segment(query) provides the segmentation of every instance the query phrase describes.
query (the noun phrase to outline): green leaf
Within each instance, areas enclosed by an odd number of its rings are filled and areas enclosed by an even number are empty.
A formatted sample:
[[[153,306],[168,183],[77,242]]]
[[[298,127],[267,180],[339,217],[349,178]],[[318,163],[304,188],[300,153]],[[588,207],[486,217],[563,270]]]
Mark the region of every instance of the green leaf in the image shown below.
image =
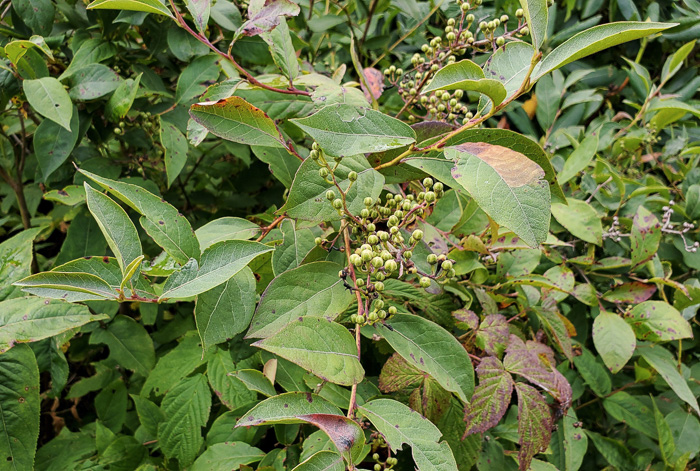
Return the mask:
[[[260,371],[251,369],[243,369],[229,373],[229,374],[237,378],[245,384],[248,389],[255,391],[268,397],[274,396],[277,394],[271,381]]]
[[[85,195],[85,191],[83,187],[78,185],[69,185],[60,190],[52,190],[44,193],[43,198],[48,201],[53,201],[70,206],[75,206],[79,204],[85,203],[86,199]],[[80,217],[77,215],[73,222]],[[84,213],[80,211],[79,215]]]
[[[626,446],[622,443],[609,437],[606,437],[594,432],[586,431],[586,433],[592,440],[596,448],[605,459],[609,463],[621,471],[630,471],[634,469],[633,462],[633,458]]]
[[[510,229],[523,239],[526,244],[535,247],[546,240],[549,226],[550,202],[550,192],[541,167],[520,153],[502,146],[485,143],[466,143],[445,149],[445,156],[456,163],[452,170],[452,175],[470,194],[481,208],[497,223]]]
[[[570,408],[558,424],[558,429],[554,431],[550,445],[553,453],[546,458],[560,471],[578,471],[582,464],[588,448],[588,438],[581,428],[579,421],[574,410]]]
[[[338,454],[332,451],[326,451],[319,451],[294,467],[292,471],[344,471],[345,467],[343,464],[343,458]]]
[[[631,325],[637,336],[641,340],[649,340],[655,342],[674,340],[693,337],[692,327],[690,325],[675,308],[665,302],[659,301],[646,301],[636,305],[625,319]]]
[[[301,164],[298,158],[291,158],[288,152],[284,149],[270,147],[252,146],[251,148],[255,156],[262,161],[268,164],[271,173],[276,178],[287,188],[291,187],[295,175]]]
[[[567,204],[555,203],[551,204],[551,210],[552,214],[557,221],[561,225],[574,236],[582,240],[598,245],[602,245],[602,233],[603,233],[601,220],[592,206],[584,201],[572,198],[567,198]]]
[[[494,357],[485,357],[479,364],[476,370],[479,377],[479,383],[470,401],[465,407],[464,420],[468,425],[463,435],[467,436],[476,433],[482,433],[498,424],[505,413],[510,403],[514,382],[510,374],[506,372],[501,361]]]
[[[439,442],[442,434],[436,426],[416,412],[399,402],[389,399],[376,399],[358,407],[359,412],[372,422],[376,429],[385,439],[391,449],[397,451],[402,449],[404,444],[410,445],[416,468],[420,470],[452,471],[458,468],[449,445],[445,441]]]
[[[34,133],[33,141],[33,145],[36,157],[44,179],[47,180],[50,175],[62,165],[72,152],[79,138],[79,119],[77,107],[73,109],[70,125],[70,130],[66,130],[63,126],[58,124],[53,121],[48,119],[41,122]]]
[[[530,34],[532,38],[533,45],[536,50],[540,50],[546,36],[548,23],[548,4],[547,0],[520,0],[520,4],[523,10],[527,24],[530,30]]]
[[[573,357],[573,361],[579,373],[584,381],[597,396],[601,397],[605,397],[610,394],[612,386],[612,382],[610,377],[601,364],[596,361],[596,358],[589,350],[582,348],[581,355]]]
[[[269,337],[254,343],[253,345],[271,352],[296,364],[324,380],[337,384],[349,386],[361,382],[364,376],[364,370],[359,361],[355,340],[345,327],[324,318],[312,317],[301,317]]]
[[[40,228],[33,228],[21,232],[3,241],[0,245],[0,278],[2,281],[0,288],[0,301],[7,299],[12,296],[17,289],[13,286],[14,282],[26,277],[30,274],[31,267],[31,263],[33,256],[33,241],[42,229]]]
[[[651,399],[654,413],[654,419],[658,436],[658,442],[662,457],[667,466],[671,466],[673,462],[672,457],[675,451],[676,447],[670,428],[663,415],[659,410],[653,395]]]
[[[131,394],[130,396],[134,403],[139,420],[141,425],[147,433],[149,438],[153,439],[157,439],[157,433],[158,425],[166,419],[165,415],[161,409],[154,403],[144,397]]]
[[[166,395],[161,404],[161,408],[167,418],[158,425],[158,438],[160,447],[167,458],[177,458],[181,467],[187,467],[194,462],[204,441],[202,437],[201,428],[205,426],[209,416],[211,405],[211,393],[204,375],[198,374],[182,380],[170,391]]]
[[[474,391],[474,375],[471,361],[466,351],[453,335],[433,322],[415,315],[397,314],[384,324],[375,324],[376,332],[387,340],[394,350],[402,356],[409,364],[430,375],[445,389],[455,393],[462,401],[467,402]]]
[[[39,431],[40,407],[40,397],[39,372],[36,360],[31,348],[26,345],[20,345],[7,352],[0,355],[0,408],[0,452],[3,464],[3,469],[12,470],[27,470],[34,469],[34,461]]]
[[[322,149],[329,155],[346,157],[358,154],[378,152],[400,147],[414,143],[416,138],[415,132],[406,124],[401,121],[371,109],[342,104],[337,104],[324,107],[316,113],[306,118],[301,118],[290,120],[315,140]]]
[[[119,10],[138,11],[163,15],[172,18],[174,18],[168,7],[159,0],[96,0],[88,5],[87,9],[110,9]]]
[[[29,28],[35,33],[44,36],[49,36],[54,22],[55,8],[53,4],[50,0],[12,0],[12,7],[16,13]]]
[[[211,0],[186,0],[185,4],[192,17],[199,32],[204,33],[207,27],[211,10]]]
[[[124,368],[134,371],[144,376],[148,375],[155,365],[155,352],[152,340],[144,327],[131,318],[123,315],[118,315],[104,328],[95,329],[90,336],[90,344],[106,344],[109,348],[111,358]]]
[[[284,75],[292,81],[298,77],[299,73],[299,63],[286,21],[282,18],[279,24],[276,28],[269,32],[262,33],[260,37],[267,43],[274,62],[281,70]]]
[[[606,411],[610,416],[619,421],[640,432],[654,440],[658,440],[658,435],[652,410],[638,399],[624,391],[620,391],[608,397],[603,400],[603,405]]]
[[[191,259],[182,269],[173,273],[166,281],[160,299],[187,298],[207,291],[225,282],[235,275],[259,255],[274,250],[271,248],[258,242],[237,240],[229,240],[216,243],[202,252],[201,263],[198,265],[195,259]]]
[[[65,298],[72,302],[92,300],[118,300],[119,294],[109,284],[99,277],[89,273],[51,271],[29,276],[15,283],[15,286],[21,287],[24,292],[58,299]],[[68,299],[69,294],[73,295]]]
[[[247,338],[265,338],[271,336],[290,323],[304,316],[322,317],[328,320],[333,320],[346,310],[354,298],[353,294],[343,286],[343,281],[338,275],[342,267],[334,262],[322,262],[309,263],[288,271],[277,277],[270,284],[262,295],[254,317],[247,334]]]
[[[260,228],[257,224],[241,218],[233,217],[223,217],[214,220],[197,229],[195,233],[203,250],[218,242],[226,240],[247,240],[257,236],[260,232]]]
[[[546,450],[550,442],[553,423],[549,407],[540,393],[533,387],[521,382],[516,382],[515,387],[518,398],[518,431],[520,448],[518,455],[519,467],[521,471],[528,470],[533,457],[538,453]]]
[[[255,107],[240,97],[235,96],[214,102],[205,102],[192,105],[190,109],[190,116],[198,123],[215,135],[231,141],[243,144],[273,147],[285,147],[285,141],[275,123],[261,110]]]
[[[36,47],[51,59],[54,59],[51,49],[46,43],[44,37],[37,35],[33,35],[27,40],[14,40],[7,43],[4,48],[6,56],[13,64],[17,65],[22,57],[31,49]],[[45,8],[47,5],[41,8]]]
[[[123,275],[127,275],[126,269],[131,263],[142,255],[142,249],[137,230],[124,210],[109,197],[95,190],[85,182],[84,186],[86,194],[86,199],[89,210],[97,222],[110,248],[116,257]]]
[[[612,23],[596,26],[575,35],[557,47],[540,62],[535,68],[532,75],[533,82],[550,72],[572,62],[604,49],[610,48],[619,44],[654,34],[677,25],[670,23],[638,22],[626,21]]]
[[[631,327],[620,317],[616,314],[607,311],[603,311],[594,319],[592,332],[593,342],[598,352],[609,370],[613,373],[619,372],[631,357],[636,347],[636,341],[634,333]]]
[[[502,82],[507,92],[507,97],[511,97],[520,89],[526,78],[536,52],[532,45],[525,42],[517,41],[509,42],[508,47],[498,48],[484,65],[484,72],[486,76],[496,79]],[[482,100],[479,105],[479,109],[483,114],[490,110],[490,102],[486,100]]]
[[[283,17],[292,17],[298,15],[300,10],[299,6],[290,0],[270,0],[265,2],[257,2],[249,5],[248,12],[249,19],[240,27],[235,36],[235,39],[241,35],[250,36],[255,36],[265,32],[271,31],[277,27],[283,19]]]
[[[197,298],[194,312],[197,328],[205,351],[213,345],[225,342],[246,329],[250,323],[255,309],[256,287],[255,277],[250,269],[246,267],[222,284],[201,294]]]
[[[507,96],[507,91],[503,84],[498,80],[489,78],[485,78],[484,71],[476,64],[470,60],[464,58],[464,60],[447,65],[441,68],[433,77],[423,90],[424,93],[440,90],[457,90],[474,91],[482,93],[490,98],[494,106],[498,106]]]
[[[205,55],[194,60],[184,69],[178,78],[175,99],[175,103],[186,103],[203,94],[207,90],[207,85],[217,80],[220,74],[219,57],[215,55]],[[209,0],[198,0],[202,3]]]
[[[661,81],[666,82],[679,71],[680,71],[685,60],[695,47],[696,39],[685,44],[679,48],[672,54],[669,56],[664,64],[661,76]]]
[[[189,148],[187,140],[183,134],[178,130],[176,126],[169,122],[161,120],[160,131],[160,140],[164,150],[164,157],[168,186],[170,187],[184,167],[187,161],[187,155]]]
[[[94,100],[102,97],[111,93],[119,87],[122,81],[118,74],[106,66],[101,64],[90,64],[74,71],[67,79],[70,86],[69,95],[72,99],[85,101]]]
[[[278,210],[278,214],[285,213],[292,218],[306,220],[314,222],[334,221],[342,219],[338,213],[325,198],[326,192],[333,187],[319,175],[318,166],[313,160],[307,158],[298,169],[291,187],[288,198],[284,206]],[[361,155],[344,157],[334,172],[337,183],[346,192],[346,202],[350,213],[357,214],[364,208],[364,198],[369,196],[375,199],[380,195],[385,182],[384,177],[370,166],[366,158]],[[348,190],[350,182],[347,177],[352,170],[358,174],[358,178]]]
[[[105,115],[115,122],[125,117],[129,110],[130,110],[138,92],[141,78],[144,73],[139,73],[135,79],[127,79],[121,83],[110,97],[105,108]]]
[[[558,181],[560,185],[563,185],[587,167],[595,156],[597,150],[599,139],[598,134],[585,137],[574,151],[569,156],[565,162],[562,170],[558,176]]]
[[[278,275],[290,269],[298,267],[302,262],[306,256],[315,246],[315,237],[312,231],[308,229],[301,229],[297,230],[295,222],[289,219],[285,219],[279,226],[283,237],[283,242],[276,247],[272,255],[272,266],[274,275]]]
[[[98,418],[101,424],[113,432],[119,434],[126,418],[126,410],[128,402],[128,396],[124,382],[121,378],[119,378],[100,391],[95,398],[95,410]]]
[[[689,387],[686,381],[677,370],[676,362],[672,354],[667,350],[660,346],[653,346],[640,349],[640,354],[663,378],[680,399],[688,404],[700,415],[700,409],[698,406],[697,399]]]
[[[259,449],[251,446],[244,442],[234,442],[218,443],[208,447],[206,451],[199,456],[191,467],[191,471],[204,471],[230,469],[233,470],[242,468],[246,465],[260,461],[266,454]]]
[[[30,104],[39,114],[57,123],[70,132],[71,130],[70,124],[73,112],[73,107],[69,95],[62,85],[57,79],[50,77],[46,77],[32,80],[23,80],[23,86],[24,92]]]
[[[141,225],[154,240],[161,247],[180,263],[184,264],[191,258],[199,259],[200,255],[199,243],[187,219],[172,206],[157,196],[138,186],[101,177],[85,170],[78,170],[84,175],[101,186],[143,216],[140,220]]]
[[[661,239],[661,225],[656,217],[647,209],[640,204],[632,220],[632,229],[630,232],[630,248],[632,252],[631,258],[633,266],[638,266],[652,258],[658,250]]]
[[[212,389],[223,405],[233,410],[251,403],[257,398],[256,393],[248,389],[244,383],[234,376],[230,375],[236,368],[229,352],[221,349],[217,349],[210,359],[207,366],[207,377]]]

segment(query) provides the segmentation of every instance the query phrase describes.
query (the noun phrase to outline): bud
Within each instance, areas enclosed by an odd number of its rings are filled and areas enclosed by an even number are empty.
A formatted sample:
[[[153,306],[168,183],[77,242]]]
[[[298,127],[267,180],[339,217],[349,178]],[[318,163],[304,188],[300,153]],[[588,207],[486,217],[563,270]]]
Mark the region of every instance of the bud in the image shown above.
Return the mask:
[[[424,235],[422,230],[418,229],[416,229],[412,234],[412,238],[416,240],[416,241],[420,241],[423,237]]]
[[[437,255],[433,254],[429,254],[427,257],[427,262],[432,265],[436,264],[437,262]]]
[[[370,235],[369,237],[368,235],[367,242],[371,245],[377,245],[379,242],[379,238],[375,235]]]
[[[515,13],[516,17],[518,18],[522,18],[524,15],[524,10],[522,9],[517,9]]]
[[[356,254],[352,254],[351,256],[350,254],[350,262],[355,266],[360,266],[362,263],[362,258],[360,255]]]
[[[331,201],[335,199],[335,194],[333,190],[329,190],[326,192],[326,196],[327,200]]]
[[[385,262],[384,265],[385,270],[389,273],[391,273],[397,270],[398,266],[396,262],[395,261],[390,259]]]
[[[412,251],[408,251],[408,250],[403,252],[403,258],[406,260],[408,260],[412,258]]]
[[[372,206],[374,203],[373,198],[369,197],[365,197],[367,198],[364,198],[364,205],[368,207]]]
[[[372,232],[374,232],[376,229],[375,224],[371,223],[368,223],[366,226],[367,231]]]
[[[316,237],[315,240],[315,244],[319,246],[321,246],[323,243],[323,239],[320,237]]]
[[[425,193],[425,201],[429,203],[435,201],[436,197],[435,193],[431,191],[429,191]]]
[[[343,204],[342,200],[338,198],[339,199],[335,199],[332,204],[335,209],[339,210],[343,208]]]
[[[384,264],[384,262],[382,258],[377,256],[377,257],[372,258],[371,263],[375,268],[381,268]]]
[[[371,250],[363,250],[361,253],[361,255],[362,261],[367,262],[369,262],[372,258],[373,254]]]
[[[433,188],[433,189],[435,192],[439,192],[443,191],[444,187],[442,183],[440,182],[436,182]]]
[[[430,278],[424,276],[423,278],[422,276],[419,283],[422,288],[427,288],[430,286],[431,282]]]
[[[348,175],[348,180],[352,182],[354,182],[357,180],[358,176],[357,172],[353,171],[351,171]]]
[[[389,235],[387,232],[383,231],[378,231],[377,234],[379,237],[381,241],[388,241],[389,239]]]
[[[397,313],[397,308],[394,306],[390,306],[388,309],[388,313],[389,315],[393,315]]]
[[[520,33],[525,36],[529,35],[529,31],[528,27],[525,27],[521,29]]]
[[[384,301],[380,299],[378,299],[374,301],[373,306],[376,309],[382,309],[384,306]]]
[[[470,7],[469,3],[465,2],[460,5],[460,7],[461,11],[465,12],[469,10],[470,8]]]
[[[451,261],[447,260],[441,264],[442,269],[446,271],[448,271],[452,269],[453,267],[453,265]]]
[[[498,37],[496,40],[496,42],[497,46],[501,47],[502,46],[505,44],[505,38],[503,37]]]
[[[319,169],[319,175],[321,178],[325,178],[328,176],[329,172],[327,168],[324,167]]]
[[[383,282],[379,281],[378,281],[374,283],[374,287],[377,292],[379,292],[383,291],[385,287],[384,286]]]

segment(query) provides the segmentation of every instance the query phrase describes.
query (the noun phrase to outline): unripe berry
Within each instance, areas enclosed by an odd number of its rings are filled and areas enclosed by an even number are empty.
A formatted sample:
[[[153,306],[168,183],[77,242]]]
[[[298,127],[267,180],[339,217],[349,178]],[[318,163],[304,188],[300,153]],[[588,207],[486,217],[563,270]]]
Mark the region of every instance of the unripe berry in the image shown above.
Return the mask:
[[[464,12],[468,11],[470,8],[470,7],[469,3],[465,2],[460,5],[460,9]]]
[[[364,279],[360,278],[357,278],[355,282],[356,286],[359,287],[363,287],[365,283]]]
[[[388,222],[388,226],[392,227],[397,225],[399,222],[398,218],[394,215],[393,215],[389,217]]]
[[[450,42],[451,42],[455,41],[456,37],[455,33],[451,32],[448,32],[446,35],[446,39]]]
[[[357,180],[358,176],[357,172],[353,171],[351,171],[348,175],[348,180],[352,182],[354,182]]]
[[[375,235],[370,235],[369,237],[368,235],[367,242],[371,245],[377,245],[379,242],[379,238]]]
[[[385,262],[384,265],[385,270],[389,273],[396,271],[398,267],[397,263],[393,260],[390,259]]]
[[[431,282],[430,278],[423,276],[425,277],[421,277],[420,282],[419,281],[420,286],[424,288],[428,288],[430,286]]]
[[[384,262],[382,258],[380,257],[373,257],[371,261],[372,266],[373,266],[376,268],[381,268],[384,264]]]
[[[333,190],[329,190],[326,192],[326,196],[327,200],[331,201],[335,199],[335,194]]]
[[[435,193],[431,191],[429,191],[425,193],[425,201],[429,203],[435,201],[436,197]]]
[[[368,218],[370,215],[370,211],[367,209],[365,208],[360,211],[360,216],[363,218]]]
[[[397,308],[394,306],[390,306],[388,309],[388,313],[389,315],[393,315],[397,313]]]
[[[450,18],[449,20],[448,18],[447,25],[450,26],[454,26],[456,24],[456,20],[454,18]]]
[[[389,69],[385,69],[384,71],[384,75],[387,76],[389,76],[391,73]]]
[[[335,199],[332,204],[335,209],[339,210],[343,208],[343,204],[342,200],[338,198],[339,199]]]
[[[442,269],[446,271],[448,271],[452,269],[453,267],[453,265],[451,261],[447,260],[441,264]]]
[[[374,322],[378,320],[378,316],[376,311],[374,311],[369,314],[368,319],[370,322]]]
[[[419,229],[416,229],[412,234],[412,238],[416,240],[416,241],[420,241],[423,237],[423,231]]]
[[[525,36],[529,35],[529,31],[528,27],[525,27],[520,30],[521,34]]]
[[[358,266],[360,266],[362,263],[362,258],[360,255],[356,254],[352,254],[351,256],[350,254],[350,261],[353,265]]]
[[[504,23],[508,22],[509,18],[508,15],[502,15],[500,18],[501,23]]]
[[[437,192],[443,191],[444,187],[442,183],[440,182],[436,182],[433,188],[433,189],[436,193]]]
[[[387,314],[385,310],[380,310],[378,313],[378,317],[383,320],[384,319],[387,317]]]
[[[406,260],[410,260],[412,257],[412,252],[407,250],[403,252],[403,258]]]
[[[429,254],[427,257],[427,262],[432,265],[436,264],[437,262],[437,255],[433,254]]]
[[[402,219],[404,216],[404,214],[402,210],[398,210],[394,212],[394,217],[395,215],[398,219]]]
[[[368,223],[366,226],[367,231],[372,232],[374,232],[376,229],[375,224],[371,223]]]
[[[324,167],[319,169],[319,175],[321,178],[325,178],[328,176],[329,172],[327,168]]]
[[[502,46],[505,44],[505,38],[503,37],[498,37],[496,40],[496,42],[497,46],[501,47]]]
[[[433,183],[434,183],[432,178],[428,177],[426,177],[422,182],[424,187],[428,188],[432,187]]]
[[[316,237],[315,240],[315,244],[319,246],[321,246],[323,243],[323,239],[320,237]]]
[[[376,280],[381,281],[382,281],[386,279],[386,275],[382,272],[377,272],[375,275]]]
[[[468,14],[465,18],[468,23],[473,23],[475,20],[475,16],[472,14]]]
[[[516,17],[518,18],[522,18],[524,15],[524,10],[522,9],[517,9],[515,13]]]
[[[379,237],[381,241],[388,241],[389,239],[389,235],[387,232],[383,231],[379,231],[377,234]]]
[[[404,70],[402,68],[398,68],[397,70],[396,68],[396,74],[398,75],[402,75],[404,74]]]
[[[488,27],[488,23],[484,21],[483,21],[479,23],[479,29],[483,31],[487,29]]]
[[[317,142],[314,142],[312,145],[312,149],[317,151],[321,148],[320,147]]]
[[[378,299],[374,301],[373,306],[376,309],[382,309],[384,306],[384,301],[380,299]]]
[[[390,234],[395,235],[398,231],[399,230],[397,226],[394,226],[390,228]]]
[[[362,244],[360,248],[360,251],[370,250],[371,252],[372,248],[369,244],[365,243],[366,244]]]
[[[385,288],[383,282],[379,281],[378,281],[374,283],[374,287],[377,292],[380,292],[384,290]]]
[[[363,250],[361,253],[361,255],[362,261],[367,262],[369,262],[372,258],[373,254],[371,250]]]

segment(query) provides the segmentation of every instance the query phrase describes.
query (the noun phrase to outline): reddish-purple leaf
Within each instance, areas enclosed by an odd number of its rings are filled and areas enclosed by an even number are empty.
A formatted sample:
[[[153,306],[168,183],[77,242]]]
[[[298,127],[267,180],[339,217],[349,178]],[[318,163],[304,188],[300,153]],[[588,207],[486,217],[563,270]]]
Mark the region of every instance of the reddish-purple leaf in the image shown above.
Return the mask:
[[[571,340],[567,326],[563,319],[557,312],[553,311],[538,309],[534,309],[541,323],[551,340],[553,340],[560,349],[569,360],[573,360],[573,354]]]
[[[453,312],[452,311],[452,315],[455,320],[455,324],[459,329],[468,330],[476,330],[479,325],[479,316],[472,311],[468,309],[460,309]]]
[[[647,300],[656,292],[656,287],[652,284],[647,284],[635,281],[636,282],[624,283],[610,290],[603,295],[603,298],[608,301],[616,303],[638,304]]]
[[[298,15],[300,10],[298,5],[289,0],[265,0],[264,5],[257,11],[251,11],[249,8],[249,18],[241,27],[238,33],[247,36],[255,36],[265,32],[272,31],[275,27],[279,25],[282,17],[292,17]],[[251,6],[255,3],[251,1]]]
[[[486,316],[481,323],[477,332],[477,339],[476,337],[477,346],[490,355],[500,355],[504,350],[508,340],[509,332],[509,327],[506,319],[503,315],[497,314],[492,314]]]
[[[326,433],[336,446],[341,455],[349,457],[350,456],[356,457],[358,452],[364,447],[364,435],[362,430],[356,422],[346,417],[332,414],[309,414],[298,416],[298,419],[314,425]]]
[[[506,412],[509,406],[514,383],[510,374],[504,368],[502,363],[495,357],[484,357],[476,369],[479,379],[479,383],[475,390],[470,403],[465,406],[465,421],[467,426],[463,437],[476,433],[484,432],[497,424]]]
[[[371,102],[373,96],[375,100],[380,98],[384,89],[384,75],[380,70],[369,67],[368,68],[364,68],[363,73],[367,87],[365,87],[365,83],[361,83],[361,87],[367,100]]]
[[[379,377],[379,387],[381,391],[387,393],[416,388],[420,386],[426,376],[427,375],[411,365],[398,354],[394,353],[387,361],[383,367]]]
[[[550,442],[553,425],[553,421],[549,408],[542,395],[534,388],[524,383],[516,383],[515,387],[518,398],[518,429],[520,450],[518,454],[519,468],[522,471],[528,470],[533,457],[538,453],[546,450]]]

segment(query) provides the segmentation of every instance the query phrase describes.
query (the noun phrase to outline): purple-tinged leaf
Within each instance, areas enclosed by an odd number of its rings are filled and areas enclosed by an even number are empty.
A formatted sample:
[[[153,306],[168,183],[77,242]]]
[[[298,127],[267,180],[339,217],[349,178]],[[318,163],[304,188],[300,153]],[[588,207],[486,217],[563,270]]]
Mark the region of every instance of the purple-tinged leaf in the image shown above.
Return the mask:
[[[662,235],[661,230],[661,226],[656,216],[651,213],[643,206],[639,206],[633,220],[630,238],[631,254],[631,261],[635,268],[651,259],[657,252]]]
[[[476,330],[479,325],[479,316],[472,311],[468,309],[460,309],[452,312],[452,316],[455,320],[455,324],[459,329],[468,330]]]
[[[508,340],[509,332],[509,327],[506,319],[503,315],[497,314],[492,314],[486,316],[479,326],[477,333],[476,342],[477,346],[490,355],[498,356],[503,353]]]
[[[656,291],[656,287],[651,284],[647,284],[637,281],[628,283],[624,283],[606,292],[603,296],[604,300],[616,303],[639,304],[649,299]]]
[[[265,0],[264,5],[259,10],[255,11],[252,6],[257,2],[251,2],[249,10],[249,18],[241,27],[237,35],[256,36],[262,33],[271,31],[280,24],[281,17],[292,17],[298,15],[300,10],[298,5],[289,0]]]
[[[204,33],[206,29],[210,14],[211,6],[211,0],[185,0],[186,7],[192,16],[194,22],[199,32]]]
[[[383,367],[379,377],[379,387],[381,391],[387,393],[416,388],[420,386],[424,379],[427,375],[411,365],[398,354],[394,353],[387,361]]]
[[[639,339],[650,340],[655,342],[675,340],[693,337],[693,331],[688,321],[683,318],[680,312],[665,302],[659,301],[646,301],[635,306],[626,320],[632,327]]]
[[[515,387],[518,398],[518,429],[520,450],[518,454],[519,468],[522,471],[528,470],[533,457],[538,453],[546,450],[550,442],[553,425],[553,421],[549,408],[542,395],[534,388],[523,383],[516,383]]]
[[[463,438],[474,433],[481,433],[495,426],[503,416],[508,408],[514,384],[512,377],[504,368],[503,364],[495,357],[484,357],[476,369],[480,383],[475,390],[471,400],[466,406],[464,419],[467,425]]]
[[[569,360],[572,360],[573,356],[571,340],[567,325],[562,317],[559,313],[552,311],[536,309],[535,312],[550,339],[554,341],[559,348]]]
[[[421,387],[415,389],[409,397],[409,406],[421,414],[433,423],[437,423],[449,407],[451,399],[453,395],[440,386],[432,377],[426,376]]]
[[[298,419],[316,426],[327,434],[338,450],[346,459],[351,464],[360,454],[365,443],[365,439],[363,431],[355,421],[344,416],[328,414],[311,414],[307,415],[299,415]]]

